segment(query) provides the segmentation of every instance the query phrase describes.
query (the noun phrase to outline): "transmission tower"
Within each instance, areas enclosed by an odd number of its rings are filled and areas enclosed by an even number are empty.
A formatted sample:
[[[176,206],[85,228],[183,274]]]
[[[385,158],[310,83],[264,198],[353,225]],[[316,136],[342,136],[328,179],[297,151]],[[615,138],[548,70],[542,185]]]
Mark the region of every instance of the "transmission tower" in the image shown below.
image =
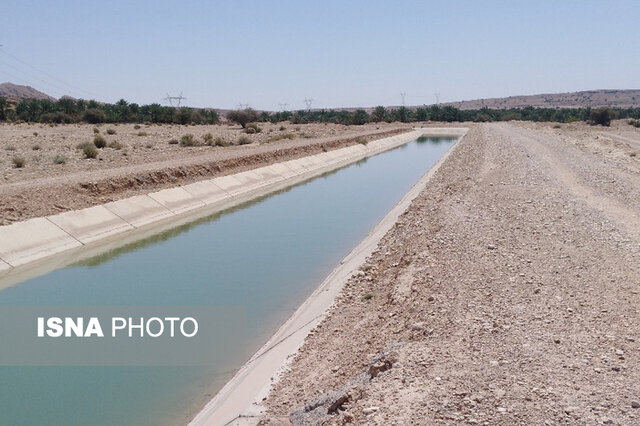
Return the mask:
[[[247,109],[249,108],[249,104],[247,104],[239,103],[238,105],[237,103],[237,108],[241,110],[243,109]]]
[[[436,99],[436,105],[439,105],[439,101],[440,93],[435,93],[434,95]]]
[[[406,92],[401,92],[400,95],[402,100],[402,104],[403,108],[405,106],[405,102]]]
[[[172,96],[167,93],[167,97],[162,100],[164,100],[168,102],[170,106],[175,107],[180,107],[181,102],[182,100],[186,100],[187,98],[183,96],[183,95],[182,91],[179,96]]]
[[[282,112],[283,110],[283,112],[287,110],[288,103],[279,103],[279,105],[281,109]]]
[[[306,98],[305,97],[304,102],[306,106],[308,111],[310,111],[312,104],[314,100],[313,98]]]

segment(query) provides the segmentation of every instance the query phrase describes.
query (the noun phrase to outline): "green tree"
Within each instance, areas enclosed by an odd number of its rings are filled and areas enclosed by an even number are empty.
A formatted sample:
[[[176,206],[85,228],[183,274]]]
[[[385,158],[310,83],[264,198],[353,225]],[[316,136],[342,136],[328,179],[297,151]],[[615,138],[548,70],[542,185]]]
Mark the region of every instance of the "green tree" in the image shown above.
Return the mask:
[[[257,112],[251,108],[247,108],[243,110],[238,110],[230,111],[226,114],[226,118],[231,121],[241,125],[242,128],[246,128],[247,124],[254,121],[257,121],[259,117]]]
[[[376,107],[375,107],[371,115],[371,120],[375,122],[379,122],[384,121],[387,115],[387,111],[385,107],[383,106],[378,106]]]

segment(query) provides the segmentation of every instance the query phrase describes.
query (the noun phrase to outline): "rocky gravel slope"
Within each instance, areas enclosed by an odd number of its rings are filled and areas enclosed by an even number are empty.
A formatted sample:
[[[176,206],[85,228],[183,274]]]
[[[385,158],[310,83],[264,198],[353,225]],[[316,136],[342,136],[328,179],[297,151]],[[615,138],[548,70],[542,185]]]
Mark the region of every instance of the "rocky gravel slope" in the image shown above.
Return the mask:
[[[384,425],[472,424],[503,425],[590,424],[640,424],[640,164],[640,132],[618,126],[607,130],[579,124],[555,128],[550,125],[522,124],[486,124],[473,127],[416,200],[380,244],[379,249],[348,282],[326,318],[312,334],[267,399],[262,424],[361,424]]]

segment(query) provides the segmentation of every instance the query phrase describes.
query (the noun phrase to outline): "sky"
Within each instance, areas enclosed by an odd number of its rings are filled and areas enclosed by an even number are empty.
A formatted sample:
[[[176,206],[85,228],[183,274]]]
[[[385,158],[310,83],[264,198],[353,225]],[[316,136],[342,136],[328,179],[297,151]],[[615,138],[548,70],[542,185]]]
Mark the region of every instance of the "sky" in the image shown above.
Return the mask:
[[[597,89],[640,89],[640,1],[606,0],[532,0],[362,1],[356,0],[168,1],[4,0],[0,1],[0,80],[29,85],[55,97],[65,95],[108,102],[165,103],[162,98],[184,94],[184,105],[196,107],[236,108],[240,104],[266,110],[304,109],[304,99],[313,99],[312,108],[386,106],[401,105],[404,92],[406,106],[525,94],[550,93]]]

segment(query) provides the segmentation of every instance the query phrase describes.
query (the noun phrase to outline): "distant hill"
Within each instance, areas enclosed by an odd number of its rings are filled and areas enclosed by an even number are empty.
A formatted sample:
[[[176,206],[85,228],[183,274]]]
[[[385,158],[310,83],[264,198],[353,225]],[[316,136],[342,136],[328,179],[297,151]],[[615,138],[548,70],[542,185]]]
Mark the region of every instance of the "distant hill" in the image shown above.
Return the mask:
[[[450,105],[463,110],[478,109],[485,107],[492,109],[503,109],[533,107],[562,108],[595,107],[607,106],[612,107],[619,107],[623,108],[640,106],[640,90],[632,89],[634,90],[597,90],[563,93],[513,96],[501,98],[493,98],[444,103],[440,105]]]
[[[22,99],[47,99],[55,101],[56,99],[29,86],[19,85],[14,84],[9,82],[4,83],[0,84],[0,96],[4,97],[8,99],[16,101]]]

